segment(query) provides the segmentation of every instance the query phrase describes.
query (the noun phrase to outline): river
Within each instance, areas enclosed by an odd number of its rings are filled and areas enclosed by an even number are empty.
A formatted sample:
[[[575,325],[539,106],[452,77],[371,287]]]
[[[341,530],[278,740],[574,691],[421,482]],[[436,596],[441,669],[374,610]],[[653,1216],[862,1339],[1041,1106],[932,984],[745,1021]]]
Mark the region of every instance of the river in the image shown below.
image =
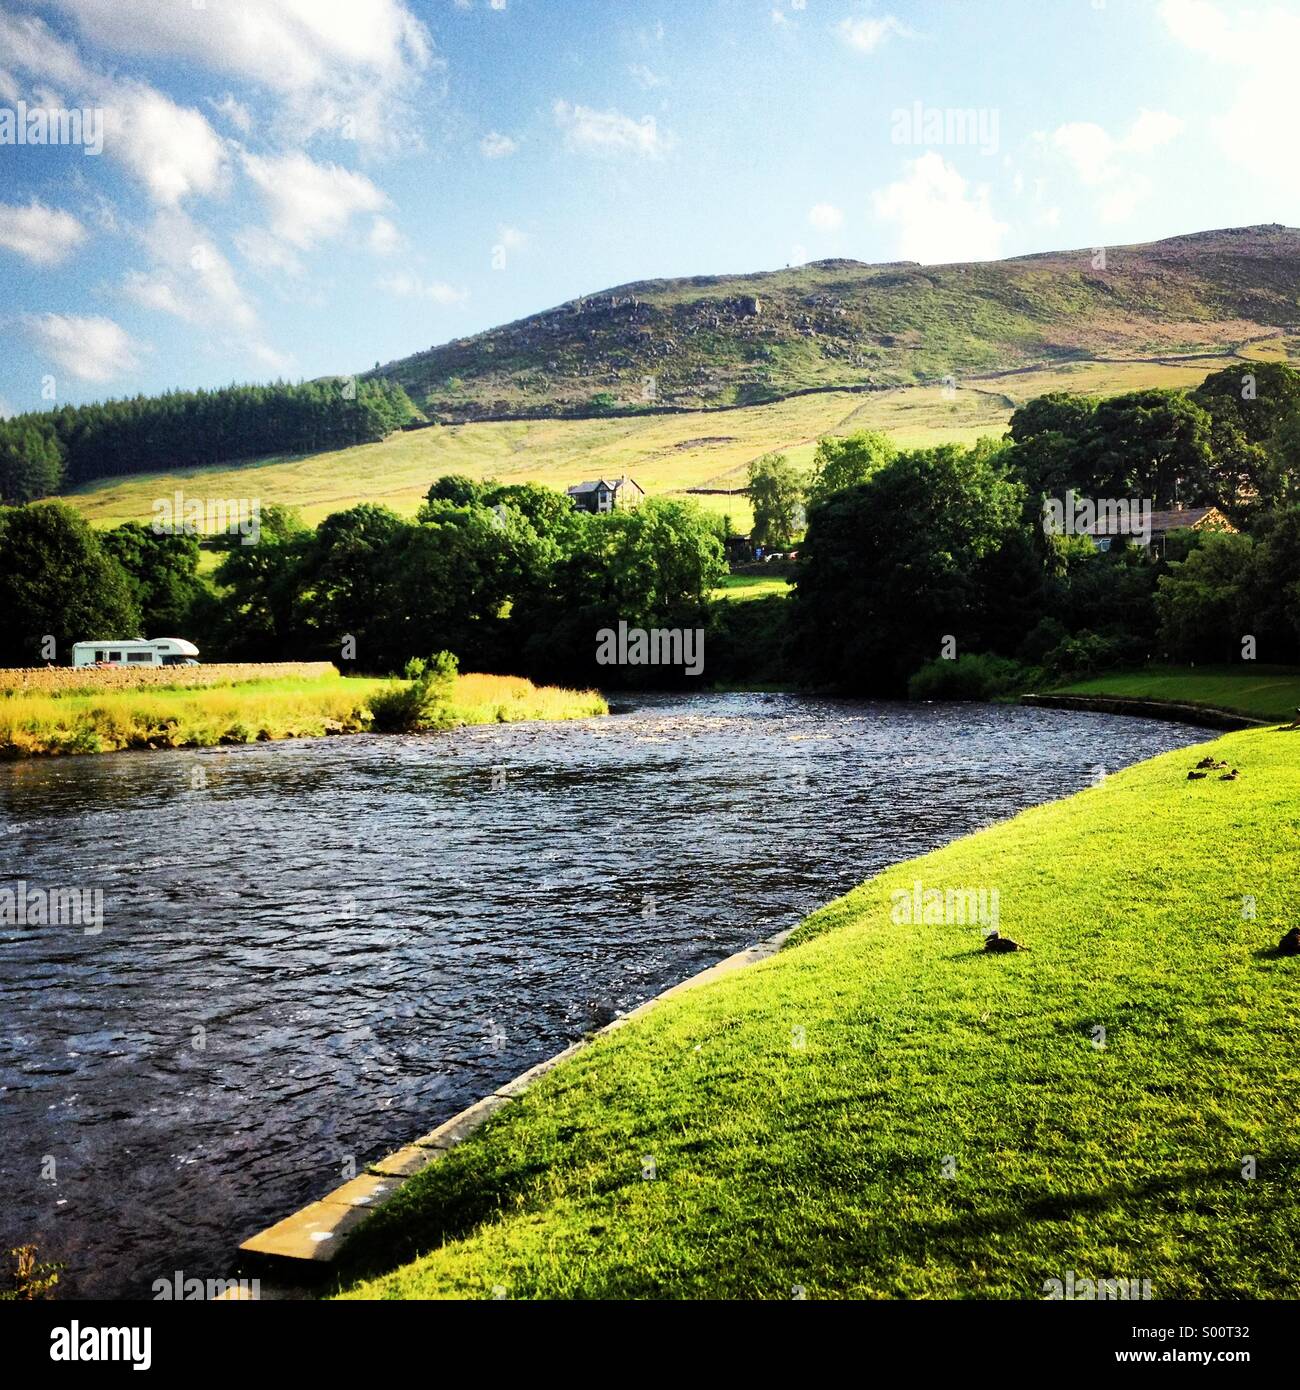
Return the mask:
[[[494,725],[432,736],[334,738],[228,748],[26,761],[0,767],[0,888],[102,890],[102,925],[0,925],[0,1248],[34,1242],[42,1259],[63,1263],[62,1297],[148,1297],[155,1278],[222,1276],[238,1242],[501,1083],[649,995],[798,919],[885,866],[1091,782],[1097,765],[1111,770],[1206,737],[1200,730],[1144,719],[1012,707],[867,704],[764,694],[632,697],[612,718],[564,724]]]

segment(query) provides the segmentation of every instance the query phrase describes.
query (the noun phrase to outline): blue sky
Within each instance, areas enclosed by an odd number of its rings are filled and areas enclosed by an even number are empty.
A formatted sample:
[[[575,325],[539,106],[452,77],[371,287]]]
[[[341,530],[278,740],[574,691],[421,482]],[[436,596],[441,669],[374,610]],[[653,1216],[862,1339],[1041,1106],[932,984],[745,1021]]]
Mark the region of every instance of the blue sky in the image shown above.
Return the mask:
[[[1300,6],[1204,0],[658,0],[0,0],[0,409],[9,412],[165,388],[354,371],[614,285],[643,278],[768,269],[827,256],[936,262],[1119,244],[1214,227],[1300,220],[1293,137],[1299,114]],[[13,144],[24,104],[27,111],[101,111],[103,151],[93,155],[93,114],[75,144]]]

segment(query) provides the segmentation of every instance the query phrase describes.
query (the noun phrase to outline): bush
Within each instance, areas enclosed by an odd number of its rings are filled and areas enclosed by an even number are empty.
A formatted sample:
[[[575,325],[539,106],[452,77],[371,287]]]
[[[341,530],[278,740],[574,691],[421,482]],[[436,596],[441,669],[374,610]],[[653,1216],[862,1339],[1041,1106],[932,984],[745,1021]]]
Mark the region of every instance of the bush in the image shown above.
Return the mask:
[[[1101,634],[1086,630],[1063,638],[1044,658],[1043,665],[1050,676],[1062,679],[1132,665],[1141,660],[1141,644],[1124,637]]]
[[[372,694],[369,701],[373,729],[380,732],[410,732],[439,730],[451,727],[455,722],[450,703],[457,675],[457,658],[444,650],[428,660],[414,658],[408,662],[405,671],[406,684],[393,683],[390,687]]]
[[[1027,670],[1012,659],[986,653],[974,653],[961,656],[955,660],[937,659],[930,661],[911,676],[908,683],[909,698],[917,700],[981,701],[1023,686],[1028,678]]]

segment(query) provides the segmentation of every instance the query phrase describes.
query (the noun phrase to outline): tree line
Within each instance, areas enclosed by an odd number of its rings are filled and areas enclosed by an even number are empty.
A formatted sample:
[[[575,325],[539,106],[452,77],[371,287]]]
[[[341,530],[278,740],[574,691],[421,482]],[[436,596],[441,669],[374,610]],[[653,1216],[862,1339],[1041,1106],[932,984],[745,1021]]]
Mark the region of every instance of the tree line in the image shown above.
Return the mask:
[[[200,574],[200,546],[194,536],[162,534],[136,522],[98,533],[74,509],[56,501],[0,510],[0,661],[11,666],[67,661],[72,642],[95,637],[180,634],[197,642],[205,660],[327,659],[349,672],[399,672],[411,658],[443,650],[454,653],[463,669],[530,675],[539,680],[581,684],[672,683],[681,673],[661,668],[615,668],[598,665],[596,633],[604,627],[697,628],[709,622],[709,593],[725,574],[723,522],[691,502],[654,498],[636,509],[595,516],[576,510],[567,495],[538,485],[485,483],[448,475],[434,482],[416,518],[404,519],[383,506],[365,503],[328,516],[313,530],[282,505],[263,506],[258,542],[243,546],[238,536],[221,537],[222,555],[209,581]]]
[[[306,453],[376,441],[420,416],[400,385],[382,379],[326,378],[301,384],[235,385],[214,390],[179,391],[22,414],[0,422],[0,503],[12,505],[35,500],[95,479],[133,473],[205,466],[281,453]]]
[[[1004,439],[899,452],[876,434],[824,442],[811,478],[799,482],[807,501],[807,532],[799,549],[798,585],[785,636],[785,664],[802,679],[855,691],[885,694],[972,695],[1152,660],[1294,663],[1300,651],[1300,374],[1283,364],[1247,363],[1217,371],[1193,391],[1141,391],[1104,399],[1059,392],[1034,399],[1015,411]],[[1217,506],[1237,531],[1173,529],[1158,547],[1120,536],[1103,552],[1086,535],[1050,534],[1043,521],[1045,503],[1073,492],[1078,497],[1147,500],[1156,509]],[[779,458],[758,469],[783,518],[792,504],[790,473]]]

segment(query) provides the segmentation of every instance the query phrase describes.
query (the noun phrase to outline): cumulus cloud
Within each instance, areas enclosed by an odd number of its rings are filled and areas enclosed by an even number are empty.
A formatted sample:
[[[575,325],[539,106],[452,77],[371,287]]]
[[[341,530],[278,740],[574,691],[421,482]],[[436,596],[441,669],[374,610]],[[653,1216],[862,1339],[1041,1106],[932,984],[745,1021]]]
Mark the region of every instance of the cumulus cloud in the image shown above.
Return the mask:
[[[836,26],[843,42],[856,51],[871,54],[891,37],[910,37],[910,31],[893,16],[845,18]]]
[[[1050,136],[1050,144],[1070,165],[1082,183],[1095,191],[1097,213],[1102,222],[1115,223],[1126,220],[1151,191],[1151,181],[1139,166],[1143,160],[1181,134],[1185,122],[1170,113],[1143,109],[1122,135],[1113,137],[1104,127],[1092,122],[1072,122],[1058,127]]]
[[[386,256],[396,253],[404,244],[404,238],[392,221],[382,216],[378,216],[373,219],[368,237],[368,246],[375,255]]]
[[[661,157],[671,145],[671,138],[659,131],[654,116],[646,115],[638,121],[615,110],[600,111],[581,105],[573,105],[563,100],[557,100],[552,109],[557,124],[564,133],[566,146],[571,150],[602,155],[632,154],[641,157],[655,159]]]
[[[1149,154],[1178,136],[1185,126],[1181,119],[1165,112],[1154,112],[1143,109],[1124,135],[1114,137],[1100,125],[1090,122],[1071,122],[1058,127],[1051,136],[1053,146],[1062,153],[1085,183],[1095,185],[1123,176],[1126,167],[1125,156]]]
[[[908,164],[903,178],[873,193],[875,215],[895,227],[898,256],[929,264],[998,258],[1008,227],[992,213],[987,187],[972,186],[936,152],[928,152]]]
[[[38,95],[51,86],[57,87],[72,105],[98,105],[104,108],[104,153],[124,166],[158,203],[172,206],[191,194],[209,194],[219,187],[226,164],[225,145],[200,112],[180,105],[143,82],[111,78],[91,68],[38,18],[10,16],[0,11],[0,48],[12,68],[24,74]]]
[[[492,159],[504,158],[516,153],[519,147],[518,142],[509,136],[492,130],[480,140],[479,147],[482,154],[485,158]]]
[[[243,155],[243,168],[258,190],[267,208],[271,233],[301,251],[344,233],[354,215],[379,212],[390,204],[387,196],[367,177],[334,164],[319,163],[300,152],[273,156]]]
[[[408,273],[399,273],[379,278],[376,282],[377,287],[400,299],[428,301],[444,307],[461,304],[469,298],[469,292],[441,281],[424,281],[419,276]]]
[[[113,320],[100,316],[81,316],[45,313],[20,315],[20,322],[27,337],[36,351],[64,372],[83,381],[98,383],[107,382],[138,366],[140,346]]]
[[[84,227],[74,216],[64,211],[50,208],[34,199],[25,205],[0,205],[0,246],[16,253],[38,267],[47,267],[60,264],[85,241],[86,235]]]
[[[347,121],[358,140],[387,143],[406,123],[396,118],[395,104],[406,99],[433,58],[433,45],[427,31],[402,0],[369,0],[364,5],[340,0],[239,0],[238,4],[209,4],[199,13],[187,4],[160,4],[155,0],[44,0],[66,14],[86,40],[128,55],[174,58],[257,85],[278,98],[280,124],[301,140],[322,130],[339,130]]]
[[[824,232],[832,232],[840,230],[845,224],[845,215],[841,209],[830,203],[818,203],[809,210],[808,217],[808,222],[817,229]]]
[[[1300,65],[1300,12],[1276,4],[1256,9],[1217,4],[1207,0],[1162,0],[1158,13],[1171,37],[1182,46],[1211,60],[1223,72],[1220,80],[1206,86],[1201,106],[1215,113],[1207,118],[1213,142],[1228,159],[1253,175],[1271,198],[1283,200],[1285,215],[1294,220],[1300,207],[1300,194],[1294,174],[1294,132],[1300,122],[1300,95],[1294,77]],[[1221,110],[1213,111],[1220,93],[1225,100]]]

